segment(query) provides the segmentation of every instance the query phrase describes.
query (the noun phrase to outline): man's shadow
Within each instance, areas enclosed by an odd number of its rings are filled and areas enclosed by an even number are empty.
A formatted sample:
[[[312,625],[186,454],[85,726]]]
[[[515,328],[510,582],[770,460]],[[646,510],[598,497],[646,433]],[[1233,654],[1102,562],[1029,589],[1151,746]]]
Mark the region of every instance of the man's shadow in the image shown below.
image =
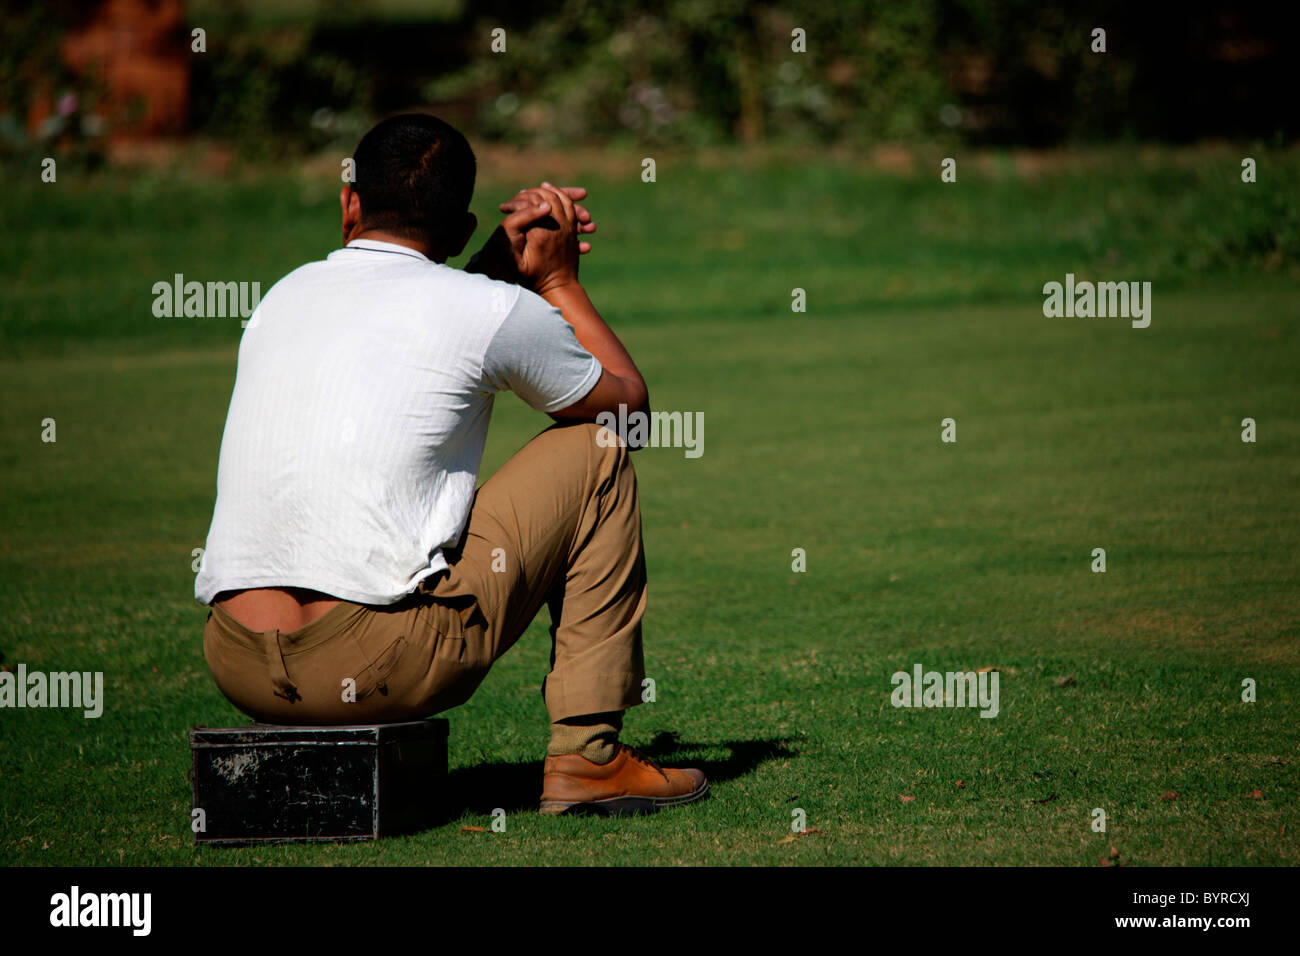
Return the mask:
[[[442,804],[441,823],[446,824],[467,812],[486,815],[499,808],[509,813],[537,809],[542,787],[542,765],[539,760],[509,763],[496,763],[460,768],[450,772],[447,783],[446,797]],[[647,746],[635,748],[646,756],[665,766],[688,766],[703,770],[712,785],[751,773],[766,760],[795,758],[798,754],[789,748],[787,739],[734,740],[719,742],[684,742],[674,733],[660,731]],[[690,753],[725,748],[729,755],[720,759],[693,759]]]

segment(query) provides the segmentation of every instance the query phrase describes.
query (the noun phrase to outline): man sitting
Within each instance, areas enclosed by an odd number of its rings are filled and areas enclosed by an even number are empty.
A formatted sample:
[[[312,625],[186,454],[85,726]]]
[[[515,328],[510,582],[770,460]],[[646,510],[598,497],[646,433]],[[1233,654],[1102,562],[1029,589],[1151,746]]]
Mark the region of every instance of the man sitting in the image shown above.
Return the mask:
[[[646,575],[636,480],[626,444],[593,424],[601,412],[649,409],[646,385],[634,362],[578,283],[578,261],[595,226],[580,201],[586,190],[541,184],[501,205],[505,219],[464,272],[444,264],[463,251],[478,223],[468,210],[476,173],[474,153],[461,133],[430,115],[405,114],[383,121],[364,136],[355,152],[355,182],[341,189],[343,247],[286,275],[265,295],[244,333],[219,462],[216,505],[196,588],[196,599],[211,606],[204,634],[204,653],[219,688],[235,706],[258,721],[277,723],[368,723],[422,718],[464,703],[546,603],[552,620],[552,668],[542,687],[552,726],[540,808],[545,814],[592,807],[614,813],[652,810],[703,798],[709,786],[701,771],[661,768],[618,741],[624,711],[640,702]],[[556,419],[475,492],[495,392],[509,390]]]

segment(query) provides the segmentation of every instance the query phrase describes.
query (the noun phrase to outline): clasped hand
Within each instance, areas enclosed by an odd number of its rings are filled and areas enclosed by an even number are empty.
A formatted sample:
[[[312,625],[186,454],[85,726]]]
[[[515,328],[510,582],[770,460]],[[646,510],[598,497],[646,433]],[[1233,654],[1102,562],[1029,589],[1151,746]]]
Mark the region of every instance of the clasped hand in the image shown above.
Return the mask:
[[[500,204],[499,209],[505,216],[483,247],[466,265],[466,271],[481,273],[489,277],[522,285],[541,295],[565,285],[578,283],[578,256],[591,251],[591,245],[581,237],[597,230],[589,211],[577,201],[586,198],[587,190],[580,186],[558,187],[544,181],[540,186],[522,189],[512,198]]]

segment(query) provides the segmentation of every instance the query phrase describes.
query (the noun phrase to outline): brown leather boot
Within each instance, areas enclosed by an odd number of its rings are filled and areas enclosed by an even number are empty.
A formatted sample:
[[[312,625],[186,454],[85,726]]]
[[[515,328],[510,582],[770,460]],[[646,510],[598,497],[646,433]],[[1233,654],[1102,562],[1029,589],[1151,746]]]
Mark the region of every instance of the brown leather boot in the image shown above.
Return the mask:
[[[607,764],[597,764],[578,754],[547,757],[544,766],[544,785],[540,808],[542,814],[556,814],[584,810],[613,815],[657,812],[660,808],[694,802],[707,795],[709,786],[705,775],[697,769],[665,769],[624,744],[618,742],[615,756]]]

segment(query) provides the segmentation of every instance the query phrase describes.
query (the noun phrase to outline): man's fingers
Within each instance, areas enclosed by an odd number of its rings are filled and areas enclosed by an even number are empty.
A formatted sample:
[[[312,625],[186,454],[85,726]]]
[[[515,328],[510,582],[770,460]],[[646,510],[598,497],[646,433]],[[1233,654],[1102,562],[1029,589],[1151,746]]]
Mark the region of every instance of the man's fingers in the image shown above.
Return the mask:
[[[499,211],[506,213],[514,211],[529,203],[535,204],[541,201],[549,201],[553,198],[548,191],[538,187],[527,187],[519,190],[515,195],[498,206]]]
[[[562,217],[565,222],[573,222],[576,230],[577,222],[573,200],[564,192],[556,189],[543,187],[542,191],[556,207],[555,213],[558,221]]]
[[[535,205],[541,201],[549,201],[551,197],[544,191],[538,187],[522,189],[511,198],[499,204],[498,209],[504,213],[516,211],[527,205]]]
[[[502,227],[513,244],[516,238],[522,239],[522,234],[525,228],[552,212],[552,206],[548,201],[535,204],[531,202],[506,217],[502,223]]]
[[[527,190],[522,189],[511,198],[499,204],[498,208],[501,212],[506,213],[513,212],[520,208],[526,203],[531,201]]]
[[[546,188],[561,192],[569,198],[575,201],[583,199],[588,195],[588,190],[580,186],[570,186],[558,187],[547,181],[543,181],[542,186]]]
[[[510,215],[523,210],[533,208],[537,205],[532,199],[508,202],[498,206],[501,212]],[[581,234],[590,234],[597,231],[597,224],[590,219],[589,212],[585,218],[579,215],[576,231]]]
[[[557,200],[557,205],[563,206],[563,198],[571,200],[572,214],[578,225],[576,231],[583,233],[595,232],[595,225],[590,212],[586,207],[575,201],[584,198],[588,191],[583,187],[556,187],[549,183],[544,183],[541,187],[524,188],[509,200],[499,204],[498,209],[501,213],[509,215],[540,201],[547,201],[547,197],[552,196]]]
[[[592,233],[596,231],[596,224],[592,219],[590,212],[584,207],[579,204],[575,203],[574,208],[578,225],[576,231],[581,234]]]
[[[522,191],[516,198],[535,203],[548,202],[552,208],[552,214],[563,214],[564,208],[560,200],[560,196],[553,191],[539,187],[532,187]]]
[[[597,230],[597,224],[592,221],[590,214],[585,208],[575,204],[575,211],[577,219],[576,231],[581,234],[591,234]],[[508,215],[527,209],[533,208],[538,204],[531,198],[517,199],[499,205],[499,211]]]

